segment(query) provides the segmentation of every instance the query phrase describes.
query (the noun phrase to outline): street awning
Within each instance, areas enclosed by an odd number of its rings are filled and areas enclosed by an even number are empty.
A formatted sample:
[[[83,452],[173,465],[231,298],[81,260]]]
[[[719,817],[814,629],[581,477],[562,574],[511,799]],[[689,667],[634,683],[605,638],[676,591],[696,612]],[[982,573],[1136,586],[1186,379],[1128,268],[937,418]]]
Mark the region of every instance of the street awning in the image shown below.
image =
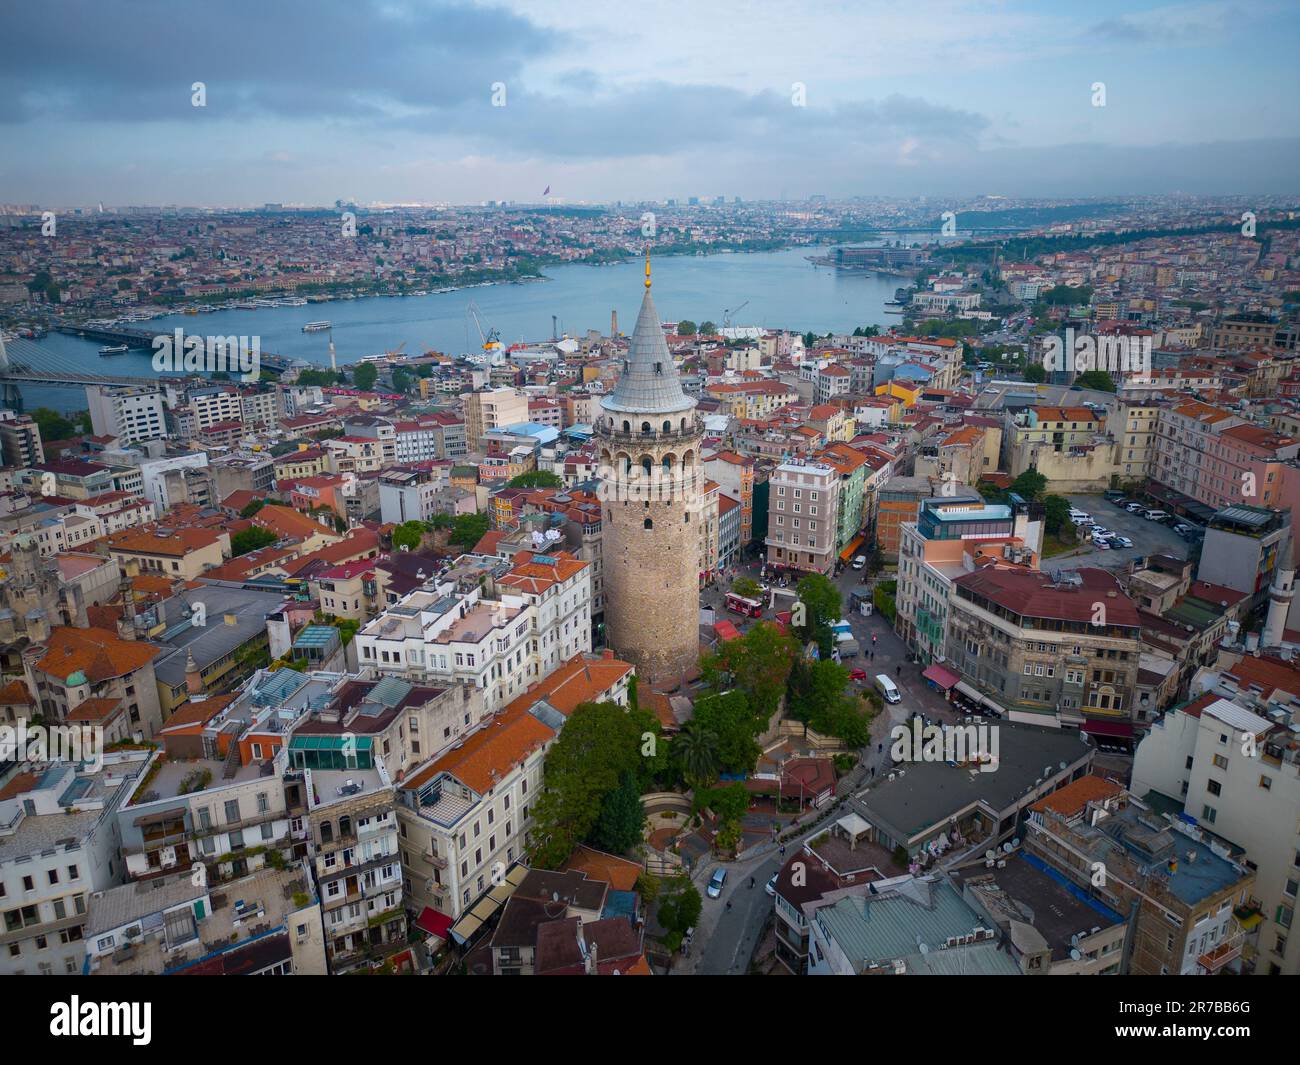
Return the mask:
[[[932,664],[922,674],[924,678],[931,681],[944,691],[946,691],[959,684],[960,678],[951,671],[938,664]]]
[[[839,557],[841,561],[849,561],[864,542],[865,536],[859,536],[852,540],[840,554]]]
[[[962,681],[958,681],[954,686],[955,690],[967,698],[972,700],[978,704],[984,703],[984,698],[979,692],[969,685]]]
[[[493,887],[488,893],[481,897],[471,910],[463,915],[450,930],[451,937],[462,946],[490,920],[512,895],[529,871],[526,867],[517,864],[508,870],[502,882]]]
[[[448,939],[448,933],[452,924],[452,918],[431,907],[425,907],[415,923],[420,930],[444,940]]]
[[[1093,719],[1086,719],[1082,726],[1082,730],[1087,733],[1122,738],[1132,738],[1135,730],[1130,722],[1108,721]]]

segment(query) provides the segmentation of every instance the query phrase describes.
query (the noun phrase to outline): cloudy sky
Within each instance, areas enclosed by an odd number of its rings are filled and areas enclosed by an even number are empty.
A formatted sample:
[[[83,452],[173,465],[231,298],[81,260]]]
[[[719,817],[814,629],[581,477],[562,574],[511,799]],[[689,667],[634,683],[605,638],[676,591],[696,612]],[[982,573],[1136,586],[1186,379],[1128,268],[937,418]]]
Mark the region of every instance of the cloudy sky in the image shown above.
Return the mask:
[[[1170,3],[1025,0],[786,0],[498,0],[45,0],[0,11],[0,38],[9,41],[0,80],[0,203],[213,204],[538,200],[547,185],[560,201],[706,196],[931,195],[1290,194],[1300,189],[1300,7],[1294,0]],[[206,107],[192,106],[193,83],[206,86]],[[1104,83],[1105,106],[1093,106],[1097,82]]]

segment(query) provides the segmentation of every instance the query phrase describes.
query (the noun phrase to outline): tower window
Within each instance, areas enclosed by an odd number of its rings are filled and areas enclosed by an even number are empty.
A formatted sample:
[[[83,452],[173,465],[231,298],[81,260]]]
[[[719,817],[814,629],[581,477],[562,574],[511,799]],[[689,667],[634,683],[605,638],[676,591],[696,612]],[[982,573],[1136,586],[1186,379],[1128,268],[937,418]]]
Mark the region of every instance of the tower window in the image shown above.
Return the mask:
[[[648,434],[652,432],[651,426],[649,422],[643,422],[641,428],[642,434]]]
[[[654,362],[654,372],[657,374],[662,374],[662,362]]]
[[[648,517],[644,519],[643,527],[648,530],[653,528],[653,522],[651,518]]]

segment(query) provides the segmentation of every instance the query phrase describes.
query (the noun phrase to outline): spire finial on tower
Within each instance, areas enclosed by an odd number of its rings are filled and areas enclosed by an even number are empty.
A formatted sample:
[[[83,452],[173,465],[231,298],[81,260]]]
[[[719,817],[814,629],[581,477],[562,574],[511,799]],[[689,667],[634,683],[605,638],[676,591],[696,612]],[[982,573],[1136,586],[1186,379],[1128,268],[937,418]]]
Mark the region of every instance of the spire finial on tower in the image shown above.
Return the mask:
[[[647,243],[645,251],[645,288],[648,290],[651,286],[651,276],[650,253],[649,246]]]

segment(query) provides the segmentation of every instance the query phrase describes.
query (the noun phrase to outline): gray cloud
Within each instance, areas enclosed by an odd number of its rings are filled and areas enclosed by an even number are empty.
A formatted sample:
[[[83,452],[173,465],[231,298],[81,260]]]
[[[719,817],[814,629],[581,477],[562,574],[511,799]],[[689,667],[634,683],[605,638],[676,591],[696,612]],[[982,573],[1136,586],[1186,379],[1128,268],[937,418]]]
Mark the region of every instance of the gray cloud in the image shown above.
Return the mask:
[[[9,46],[0,75],[0,121],[19,122],[37,119],[147,121],[193,117],[189,86],[199,80],[208,86],[207,115],[217,118],[270,116],[365,120],[396,111],[455,105],[485,92],[490,82],[515,76],[527,60],[553,52],[565,38],[509,12],[450,0],[398,3],[370,0],[224,0],[220,3],[181,3],[174,0],[49,0],[39,4],[7,5],[0,22]]]

